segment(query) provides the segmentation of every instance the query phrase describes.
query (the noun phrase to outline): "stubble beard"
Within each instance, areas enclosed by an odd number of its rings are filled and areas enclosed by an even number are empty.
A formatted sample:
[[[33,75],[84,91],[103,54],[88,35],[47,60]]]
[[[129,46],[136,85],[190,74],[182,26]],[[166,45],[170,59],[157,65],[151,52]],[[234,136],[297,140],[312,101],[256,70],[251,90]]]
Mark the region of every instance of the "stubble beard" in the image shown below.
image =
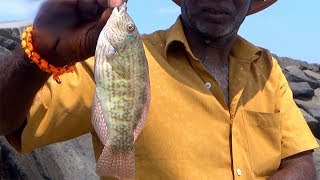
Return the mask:
[[[237,33],[241,25],[244,21],[246,17],[246,15],[239,16],[239,17],[234,20],[232,24],[226,26],[224,30],[218,30],[222,32],[214,32],[213,34],[211,29],[213,29],[214,25],[209,25],[200,21],[195,18],[197,20],[193,21],[190,19],[192,19],[188,13],[187,9],[186,8],[186,0],[182,0],[181,8],[182,13],[184,13],[186,18],[184,21],[189,21],[184,23],[196,36],[201,38],[204,39],[208,39],[212,41],[218,41],[218,40],[227,38]]]

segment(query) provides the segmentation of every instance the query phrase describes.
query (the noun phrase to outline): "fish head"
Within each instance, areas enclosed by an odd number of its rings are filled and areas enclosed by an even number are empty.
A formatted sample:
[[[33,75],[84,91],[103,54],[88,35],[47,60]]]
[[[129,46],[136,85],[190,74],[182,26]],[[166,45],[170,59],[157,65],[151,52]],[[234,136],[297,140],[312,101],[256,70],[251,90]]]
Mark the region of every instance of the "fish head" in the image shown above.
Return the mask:
[[[137,41],[139,37],[139,33],[134,22],[127,12],[126,2],[125,4],[124,2],[121,6],[117,7],[114,8],[112,13],[108,21],[107,20],[105,38],[107,38],[107,40],[113,47],[116,52],[122,52],[127,48],[134,45]]]

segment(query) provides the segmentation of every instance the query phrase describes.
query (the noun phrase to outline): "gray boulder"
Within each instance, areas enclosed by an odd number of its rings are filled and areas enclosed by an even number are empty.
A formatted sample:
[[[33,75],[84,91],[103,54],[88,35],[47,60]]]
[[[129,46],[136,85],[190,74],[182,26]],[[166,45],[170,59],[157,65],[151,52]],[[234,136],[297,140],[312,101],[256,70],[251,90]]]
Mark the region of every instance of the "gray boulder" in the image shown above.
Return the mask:
[[[320,68],[320,65],[315,63],[308,63],[305,61],[298,60],[286,57],[280,57],[274,54],[273,53],[273,57],[275,57],[278,61],[281,68],[283,69],[289,66],[294,66],[302,70],[307,70],[307,69],[315,72],[319,72]]]
[[[318,148],[314,150],[313,156],[313,160],[315,165],[317,177],[318,180],[320,179],[320,148]],[[317,139],[318,144],[320,144],[320,140]]]
[[[312,101],[304,101],[296,99],[294,100],[298,107],[302,109],[312,116],[313,117],[319,121],[320,121],[320,106],[318,102],[314,101],[310,100]]]
[[[2,36],[0,36],[0,46],[1,46],[11,51],[13,51],[16,46],[16,45],[20,44],[15,41],[7,38],[6,38]]]
[[[277,59],[281,68],[283,69],[289,66],[294,66],[299,68],[300,69],[306,69],[306,67],[308,63],[303,61],[297,60],[292,59],[287,57],[280,57],[274,54],[273,53],[273,57]]]
[[[7,28],[3,29],[0,29],[0,36],[5,37],[5,38],[13,40],[17,42],[20,42],[20,29],[18,28]]]
[[[293,92],[294,99],[295,98],[312,98],[314,95],[314,91],[307,82],[289,82],[289,85],[290,87]]]
[[[303,71],[308,77],[318,81],[320,80],[320,74],[310,70],[303,70]]]
[[[11,53],[11,51],[4,47],[0,46],[0,56],[2,57]]]
[[[78,138],[64,142],[54,144],[34,150],[27,154],[19,154],[11,147],[3,137],[0,137],[0,179],[62,179],[75,179],[80,180],[93,179],[100,179],[95,172],[95,161],[91,139],[91,135],[87,134]]]
[[[320,98],[320,88],[318,88],[314,90],[314,96],[318,98]]]
[[[310,129],[315,137],[320,138],[320,122],[314,118],[309,114],[302,109],[300,107],[301,112],[305,119]]]
[[[320,87],[320,83],[319,82],[312,79],[306,76],[304,72],[297,67],[295,66],[289,66],[287,67],[286,67],[284,71],[283,71],[286,77],[289,82],[306,82],[314,89],[318,88]]]

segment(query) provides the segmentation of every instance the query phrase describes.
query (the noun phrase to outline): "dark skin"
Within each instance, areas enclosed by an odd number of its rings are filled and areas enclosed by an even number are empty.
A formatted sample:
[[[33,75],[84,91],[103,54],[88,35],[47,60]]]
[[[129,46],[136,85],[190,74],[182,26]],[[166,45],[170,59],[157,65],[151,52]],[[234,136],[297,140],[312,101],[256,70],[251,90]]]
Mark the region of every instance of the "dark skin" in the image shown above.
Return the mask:
[[[120,4],[122,0],[71,0],[67,1],[61,0],[47,0],[40,9],[34,23],[35,28],[34,37],[36,51],[38,52],[52,64],[59,66],[63,66],[73,62],[81,61],[94,55],[95,46],[100,32],[104,24],[110,16],[112,8]],[[177,5],[181,5],[182,9],[182,19],[186,36],[192,50],[196,57],[204,57],[208,63],[216,63],[227,62],[231,48],[240,26],[246,15],[256,11],[250,7],[259,6],[260,0],[255,0],[252,5],[250,0],[227,0],[221,1],[199,0],[173,0]],[[25,63],[24,59],[28,60],[23,54],[21,47],[17,47],[12,55],[0,60],[0,94],[0,134],[5,135],[9,135],[16,131],[21,127],[30,108],[34,97],[50,76],[46,73],[41,71],[33,64]],[[282,159],[279,170],[269,179],[280,180],[316,179],[314,164],[312,158],[312,151],[307,151]],[[211,48],[207,53],[203,54],[203,42],[208,39],[211,40]],[[208,10],[217,12],[210,14]],[[216,27],[216,31],[208,30]]]

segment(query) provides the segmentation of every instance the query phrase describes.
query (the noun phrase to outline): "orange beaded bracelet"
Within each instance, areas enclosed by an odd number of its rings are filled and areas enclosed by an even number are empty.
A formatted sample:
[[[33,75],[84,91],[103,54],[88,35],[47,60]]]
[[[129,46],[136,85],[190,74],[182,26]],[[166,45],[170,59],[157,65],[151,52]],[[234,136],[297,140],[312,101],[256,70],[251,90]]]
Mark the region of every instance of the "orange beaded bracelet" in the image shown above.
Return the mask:
[[[27,56],[31,59],[33,63],[37,64],[40,69],[50,74],[53,74],[53,78],[59,85],[61,82],[59,76],[65,73],[73,72],[74,68],[74,66],[73,64],[67,65],[63,67],[56,67],[50,64],[44,59],[37,53],[34,50],[34,48],[32,42],[32,33],[33,27],[31,26],[29,27],[28,27],[22,35],[21,37],[22,41],[21,44]]]

